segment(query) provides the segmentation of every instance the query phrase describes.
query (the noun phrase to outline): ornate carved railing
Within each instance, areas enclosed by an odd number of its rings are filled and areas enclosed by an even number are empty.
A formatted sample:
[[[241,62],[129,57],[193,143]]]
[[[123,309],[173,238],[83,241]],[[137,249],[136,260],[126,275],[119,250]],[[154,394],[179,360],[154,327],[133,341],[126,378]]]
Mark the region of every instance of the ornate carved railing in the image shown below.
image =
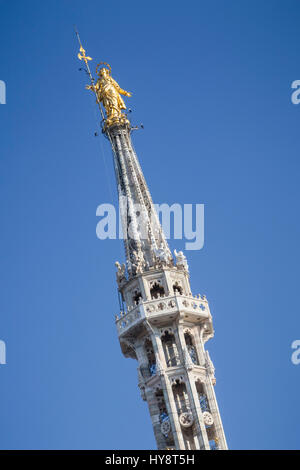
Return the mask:
[[[138,305],[126,312],[120,312],[120,316],[116,316],[116,323],[119,334],[123,333],[124,331],[143,318],[162,313],[172,313],[178,311],[178,310],[185,311],[196,314],[204,318],[208,318],[210,314],[207,301],[205,296],[188,296],[177,294],[170,296],[162,297],[155,299],[144,301],[141,298]]]

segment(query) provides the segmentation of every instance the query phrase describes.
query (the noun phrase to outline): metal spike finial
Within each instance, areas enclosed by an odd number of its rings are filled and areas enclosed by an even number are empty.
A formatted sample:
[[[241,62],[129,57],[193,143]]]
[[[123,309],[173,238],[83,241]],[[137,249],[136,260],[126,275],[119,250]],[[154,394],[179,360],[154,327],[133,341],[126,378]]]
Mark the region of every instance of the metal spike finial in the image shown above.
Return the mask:
[[[84,61],[86,65],[86,71],[89,76],[91,84],[90,88],[92,89],[96,97],[97,104],[98,104],[102,119],[104,120],[105,118],[97,93],[95,86],[95,81],[91,73],[91,72],[89,65],[89,61],[93,60],[90,56],[86,56],[85,52],[86,52],[82,45],[78,30],[77,29],[75,25],[74,29],[80,46],[79,51],[80,51],[77,55],[78,59]]]

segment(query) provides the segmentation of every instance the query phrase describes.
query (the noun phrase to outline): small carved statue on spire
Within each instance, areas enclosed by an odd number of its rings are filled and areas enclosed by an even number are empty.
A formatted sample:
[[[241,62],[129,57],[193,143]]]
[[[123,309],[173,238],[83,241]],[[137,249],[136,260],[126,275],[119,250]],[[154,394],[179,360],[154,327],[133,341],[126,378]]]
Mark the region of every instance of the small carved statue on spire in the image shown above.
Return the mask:
[[[132,260],[131,264],[134,269],[136,274],[139,274],[144,271],[143,270],[145,263],[143,253],[141,249],[139,249],[133,251],[132,256],[133,262]]]
[[[160,264],[164,266],[167,265],[169,260],[167,251],[165,248],[163,243],[161,241],[160,247],[158,248],[154,248],[154,252],[156,257],[158,260],[158,264]]]
[[[122,265],[117,261],[116,260],[115,265],[117,268],[116,276],[117,278],[118,285],[122,284],[122,282],[126,281],[126,273],[125,275],[126,268],[124,262]]]
[[[189,269],[189,268],[186,257],[185,256],[182,251],[177,252],[176,248],[174,251],[174,252],[176,259],[176,264],[177,268],[181,269],[185,269],[187,272]]]

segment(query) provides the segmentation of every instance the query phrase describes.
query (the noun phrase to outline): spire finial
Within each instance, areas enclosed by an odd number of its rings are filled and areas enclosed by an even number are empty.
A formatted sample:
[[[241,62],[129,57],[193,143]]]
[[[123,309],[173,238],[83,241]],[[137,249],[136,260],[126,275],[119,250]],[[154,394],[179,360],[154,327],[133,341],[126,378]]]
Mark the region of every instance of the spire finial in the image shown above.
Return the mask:
[[[105,119],[103,111],[101,107],[100,101],[98,97],[97,91],[95,86],[95,82],[90,70],[89,63],[92,59],[90,56],[86,56],[85,52],[86,52],[82,45],[80,38],[79,33],[75,25],[75,33],[77,37],[80,47],[79,51],[80,51],[77,56],[79,60],[84,60],[86,67],[86,71],[89,76],[91,84],[92,85],[88,85],[89,89],[92,89],[95,94],[97,103],[99,107],[102,119],[104,120]]]

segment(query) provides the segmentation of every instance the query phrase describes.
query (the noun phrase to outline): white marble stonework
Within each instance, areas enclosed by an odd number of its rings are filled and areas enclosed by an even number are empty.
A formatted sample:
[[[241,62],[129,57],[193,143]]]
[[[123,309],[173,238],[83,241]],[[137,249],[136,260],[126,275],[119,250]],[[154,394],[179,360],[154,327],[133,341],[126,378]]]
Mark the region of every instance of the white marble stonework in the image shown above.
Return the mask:
[[[122,217],[123,234],[128,234],[124,241],[126,264],[116,263],[118,288],[124,306],[116,318],[116,325],[122,351],[125,356],[138,360],[138,383],[143,401],[147,401],[158,449],[228,449],[214,390],[216,381],[214,367],[209,355],[205,348],[205,344],[214,334],[212,318],[206,297],[191,293],[188,265],[185,255],[179,251],[172,255],[155,212],[151,196],[131,141],[129,124],[117,124],[105,130],[113,147],[114,162],[120,206],[126,201],[126,210]],[[140,211],[134,210],[138,203]],[[143,224],[143,235],[141,229],[141,219]]]

